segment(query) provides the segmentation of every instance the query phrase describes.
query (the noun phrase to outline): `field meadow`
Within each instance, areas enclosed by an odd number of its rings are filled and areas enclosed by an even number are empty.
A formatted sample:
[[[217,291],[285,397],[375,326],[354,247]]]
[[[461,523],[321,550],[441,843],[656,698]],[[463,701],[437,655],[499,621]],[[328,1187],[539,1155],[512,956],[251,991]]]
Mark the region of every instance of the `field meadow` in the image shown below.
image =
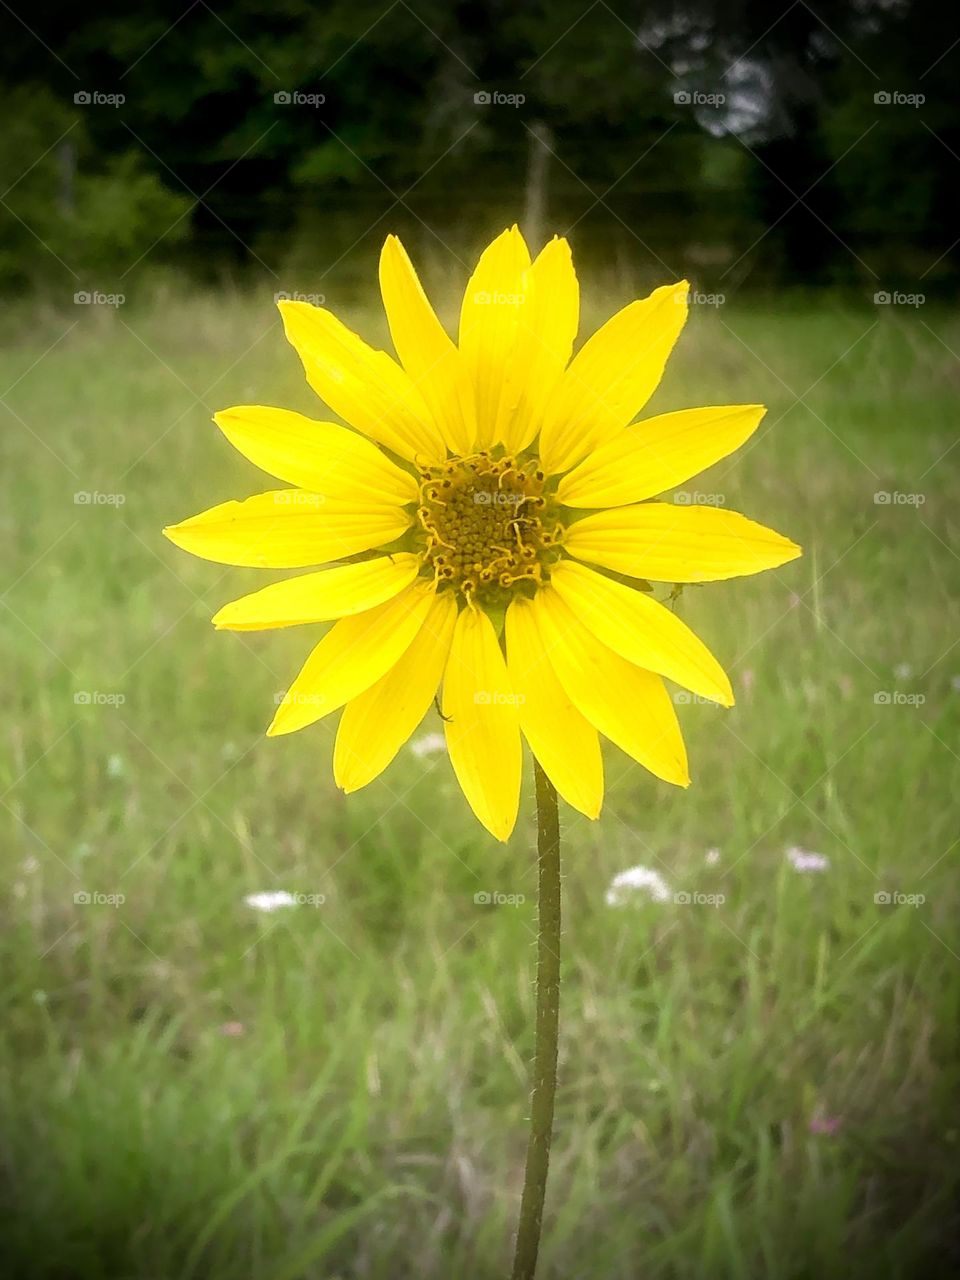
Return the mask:
[[[331,781],[335,716],[299,734],[267,741],[263,731],[320,629],[218,635],[208,621],[221,604],[281,576],[199,562],[165,542],[161,526],[272,484],[224,442],[210,414],[235,403],[279,404],[323,417],[283,336],[270,290],[192,292],[169,287],[119,307],[12,303],[2,320],[3,651],[0,1092],[0,1232],[12,1277],[49,1280],[494,1280],[507,1273],[522,1171],[532,1042],[536,872],[531,762],[517,831],[501,846],[477,825],[434,741],[434,712],[379,782],[346,799]],[[677,693],[694,782],[686,793],[660,783],[612,748],[605,755],[609,797],[596,824],[563,809],[565,911],[560,1095],[540,1271],[543,1280],[814,1280],[956,1275],[960,973],[956,863],[960,683],[957,468],[960,319],[949,311],[783,296],[696,307],[650,410],[763,400],[770,412],[752,442],[676,495],[741,510],[800,542],[804,558],[760,577],[685,589],[676,607],[730,670],[739,701],[729,712]],[[388,344],[373,294],[325,300],[369,340]],[[637,865],[660,874],[669,894],[637,888],[608,903],[612,878]],[[589,295],[582,336],[627,299],[612,287]],[[258,911],[244,897],[282,889],[297,905]]]

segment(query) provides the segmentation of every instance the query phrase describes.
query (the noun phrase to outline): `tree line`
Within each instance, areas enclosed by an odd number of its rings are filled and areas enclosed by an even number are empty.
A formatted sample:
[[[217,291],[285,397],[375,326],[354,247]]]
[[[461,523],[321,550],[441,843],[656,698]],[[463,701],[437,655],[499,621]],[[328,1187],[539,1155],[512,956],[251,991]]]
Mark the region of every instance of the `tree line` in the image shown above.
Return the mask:
[[[520,219],[534,236],[569,230],[582,254],[617,267],[627,261],[655,274],[690,272],[712,288],[790,285],[947,290],[955,284],[960,148],[955,83],[960,65],[960,22],[952,8],[926,0],[800,0],[782,10],[754,0],[673,4],[410,0],[330,0],[326,3],[183,0],[180,9],[152,0],[135,7],[109,0],[90,10],[52,0],[36,12],[7,10],[0,62],[7,121],[0,137],[0,287],[91,281],[106,289],[172,263],[197,274],[264,272],[284,283],[305,273],[350,275],[357,246],[399,229],[440,260],[461,256],[502,224]]]

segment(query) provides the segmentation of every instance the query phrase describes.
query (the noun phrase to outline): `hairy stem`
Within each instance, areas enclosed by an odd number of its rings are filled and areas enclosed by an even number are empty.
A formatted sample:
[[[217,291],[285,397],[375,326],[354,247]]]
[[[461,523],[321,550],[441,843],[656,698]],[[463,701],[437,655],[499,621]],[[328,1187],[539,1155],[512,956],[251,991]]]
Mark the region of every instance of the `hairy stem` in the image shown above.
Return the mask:
[[[538,898],[539,924],[536,987],[536,1033],[529,1137],[512,1280],[533,1280],[539,1248],[553,1124],[557,1074],[560,974],[561,895],[559,814],[556,790],[535,761],[535,771],[538,829]]]

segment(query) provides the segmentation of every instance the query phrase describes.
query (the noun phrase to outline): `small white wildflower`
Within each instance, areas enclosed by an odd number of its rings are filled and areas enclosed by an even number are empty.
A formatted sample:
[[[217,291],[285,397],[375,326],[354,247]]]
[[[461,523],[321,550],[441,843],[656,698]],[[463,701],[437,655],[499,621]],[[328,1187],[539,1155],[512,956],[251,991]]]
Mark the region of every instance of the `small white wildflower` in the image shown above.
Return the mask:
[[[706,851],[705,860],[708,865],[716,865],[720,860],[721,854],[719,848],[711,848]]]
[[[126,770],[126,765],[122,756],[118,754],[113,754],[108,758],[106,771],[109,778],[114,779],[118,779],[124,777]]]
[[[271,912],[284,907],[290,907],[296,905],[296,898],[290,892],[279,890],[273,891],[263,891],[247,895],[244,899],[245,904],[257,911],[266,912]]]
[[[900,680],[908,680],[913,674],[913,668],[912,664],[905,662],[901,662],[894,667],[894,676]]]
[[[646,890],[651,900],[658,902],[666,902],[672,900],[672,892],[663,877],[656,870],[639,865],[618,873],[613,879],[604,897],[608,906],[623,906],[629,901],[634,891]]]
[[[24,872],[28,874],[33,874],[39,870],[40,864],[39,860],[34,855],[29,855],[21,865]]]
[[[446,751],[446,743],[444,734],[437,732],[424,735],[410,743],[410,751],[419,758]]]
[[[795,870],[802,873],[813,872],[820,872],[829,869],[830,863],[829,858],[821,853],[805,850],[797,846],[792,846],[786,852],[786,856]]]
[[[954,675],[951,679],[951,686],[952,690],[956,692],[960,692],[960,675]]]

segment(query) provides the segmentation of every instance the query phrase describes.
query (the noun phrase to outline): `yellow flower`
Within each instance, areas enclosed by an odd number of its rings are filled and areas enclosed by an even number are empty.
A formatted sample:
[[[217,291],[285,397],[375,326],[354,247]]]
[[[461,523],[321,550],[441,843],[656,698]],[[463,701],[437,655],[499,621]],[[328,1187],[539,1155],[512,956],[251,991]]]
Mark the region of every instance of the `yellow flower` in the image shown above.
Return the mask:
[[[292,486],[225,503],[164,531],[175,544],[199,556],[225,564],[289,569],[340,562],[332,567],[280,581],[224,606],[213,619],[218,628],[243,631],[337,620],[314,649],[278,709],[268,734],[288,734],[342,708],[334,755],[335,781],[349,793],[377,778],[418,725],[442,685],[442,718],[450,757],[464,794],[483,825],[500,840],[510,835],[518,812],[523,736],[560,795],[589,818],[599,815],[603,791],[600,733],[660,778],[685,787],[689,780],[684,742],[663,677],[725,706],[734,702],[729,680],[709,650],[673,612],[650,597],[647,580],[679,584],[729,578],[781,565],[801,553],[795,543],[731,510],[649,501],[736,450],[755,430],[765,410],[756,405],[687,409],[633,422],[655,389],[686,318],[687,282],[662,287],[614,315],[571,357],[579,319],[579,292],[568,243],[555,237],[533,261],[516,226],[498,237],[483,253],[465,291],[456,346],[439,323],[400,240],[389,235],[380,258],[380,286],[398,361],[368,345],[325,309],[294,301],[279,303],[285,329],[315,393],[354,429],[276,408],[241,406],[215,415],[227,439],[254,464]]]

